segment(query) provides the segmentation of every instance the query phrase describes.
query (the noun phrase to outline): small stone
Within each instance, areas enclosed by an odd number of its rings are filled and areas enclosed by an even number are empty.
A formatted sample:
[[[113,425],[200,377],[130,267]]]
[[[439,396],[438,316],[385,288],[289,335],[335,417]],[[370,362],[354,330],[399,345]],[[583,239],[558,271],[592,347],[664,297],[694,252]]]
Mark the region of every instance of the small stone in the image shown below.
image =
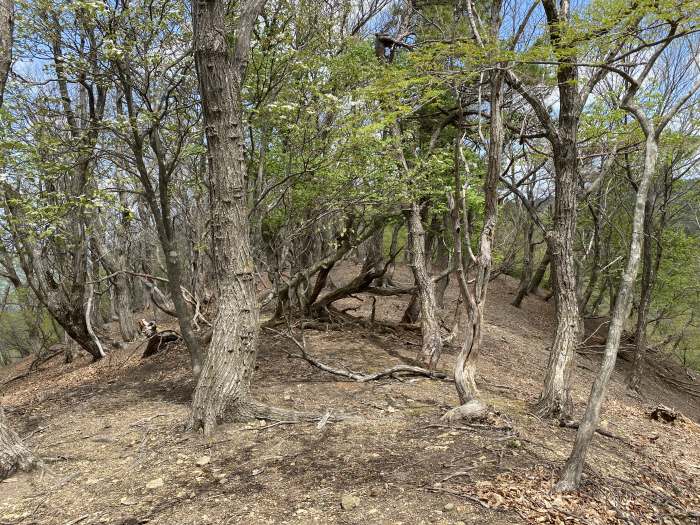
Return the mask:
[[[120,504],[126,506],[132,506],[137,504],[137,501],[134,499],[129,497],[125,497],[120,500]]]
[[[99,479],[93,478],[89,478],[86,480],[86,484],[89,485],[94,485],[99,483]]]
[[[448,503],[444,505],[443,510],[447,512],[454,510],[455,506],[453,503]]]
[[[146,485],[146,489],[150,490],[154,490],[160,488],[164,486],[164,480],[161,478],[156,478],[156,479],[149,481]]]
[[[210,456],[202,456],[196,461],[196,465],[202,467],[209,464],[211,460]]]
[[[352,510],[358,506],[360,502],[359,497],[349,494],[344,494],[341,499],[341,505],[342,509],[347,510]]]

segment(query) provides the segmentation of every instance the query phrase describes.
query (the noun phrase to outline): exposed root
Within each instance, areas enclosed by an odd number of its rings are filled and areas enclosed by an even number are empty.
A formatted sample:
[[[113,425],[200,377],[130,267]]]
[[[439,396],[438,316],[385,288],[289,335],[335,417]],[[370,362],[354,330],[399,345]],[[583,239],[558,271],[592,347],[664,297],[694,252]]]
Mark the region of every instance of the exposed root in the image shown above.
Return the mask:
[[[215,419],[198,418],[191,416],[185,426],[185,430],[197,432],[202,431],[205,436],[211,436],[219,424],[238,422],[248,422],[254,420],[267,420],[286,424],[306,422],[323,422],[323,426],[330,421],[342,421],[352,419],[354,417],[342,413],[334,414],[329,411],[323,413],[315,412],[308,412],[271,406],[256,400],[249,398],[244,401],[230,404],[226,409],[223,417]]]
[[[568,400],[560,399],[552,399],[541,397],[534,407],[535,413],[540,417],[544,419],[554,419],[558,420],[565,419],[569,419],[573,409],[573,405],[570,398]]]
[[[278,422],[310,422],[333,421],[341,421],[351,419],[354,417],[344,414],[333,414],[328,411],[323,413],[299,411],[271,406],[253,399],[246,402],[249,407],[251,417],[247,418],[263,419]]]

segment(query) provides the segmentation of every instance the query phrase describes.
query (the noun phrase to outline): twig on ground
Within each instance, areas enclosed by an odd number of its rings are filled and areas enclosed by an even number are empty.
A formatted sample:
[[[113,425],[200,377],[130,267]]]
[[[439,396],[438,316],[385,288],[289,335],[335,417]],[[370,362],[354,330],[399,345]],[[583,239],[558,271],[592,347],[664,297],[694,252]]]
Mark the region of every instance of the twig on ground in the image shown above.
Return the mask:
[[[86,514],[67,522],[63,525],[74,525],[86,519],[91,515],[88,514]]]
[[[471,468],[453,473],[441,479],[441,482],[444,482],[456,477],[465,476],[467,476],[471,474],[469,473],[477,467],[471,467]]]

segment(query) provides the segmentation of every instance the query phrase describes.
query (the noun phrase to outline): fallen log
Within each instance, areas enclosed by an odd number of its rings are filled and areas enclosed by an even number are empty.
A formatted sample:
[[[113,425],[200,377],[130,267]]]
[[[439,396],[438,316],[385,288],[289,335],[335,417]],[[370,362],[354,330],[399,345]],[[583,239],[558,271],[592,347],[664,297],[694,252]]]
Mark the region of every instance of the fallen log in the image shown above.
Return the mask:
[[[375,373],[364,373],[351,370],[347,368],[343,369],[332,367],[314,358],[307,353],[305,340],[302,334],[302,341],[297,340],[293,335],[283,333],[266,326],[266,330],[287,338],[293,342],[300,351],[300,354],[288,353],[292,357],[303,359],[313,366],[328,373],[349,379],[359,382],[367,382],[377,380],[386,377],[411,376],[421,376],[436,379],[446,379],[447,375],[443,373],[430,370],[421,367],[408,365],[397,365]]]

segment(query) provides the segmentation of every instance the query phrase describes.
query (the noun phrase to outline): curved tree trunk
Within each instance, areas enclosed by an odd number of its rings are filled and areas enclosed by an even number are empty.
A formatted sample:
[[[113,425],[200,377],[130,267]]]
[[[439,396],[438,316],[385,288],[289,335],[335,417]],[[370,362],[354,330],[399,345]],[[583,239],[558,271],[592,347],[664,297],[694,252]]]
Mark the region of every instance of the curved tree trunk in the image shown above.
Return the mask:
[[[483,188],[484,194],[484,222],[479,241],[479,252],[476,257],[472,254],[470,246],[470,223],[465,206],[465,195],[460,172],[461,146],[458,133],[455,144],[454,201],[452,208],[453,237],[455,242],[455,257],[458,267],[457,276],[466,316],[463,320],[461,348],[456,360],[454,371],[455,383],[461,406],[451,410],[444,416],[451,420],[454,416],[468,417],[472,412],[472,405],[477,404],[480,414],[487,409],[481,402],[477,403],[476,367],[482,344],[482,327],[487,288],[489,283],[492,265],[492,252],[498,215],[498,201],[497,188],[501,172],[501,164],[504,134],[504,127],[502,117],[503,93],[503,77],[501,72],[495,68],[490,71],[489,77],[491,117],[489,121],[488,164]],[[501,2],[497,0],[491,4],[491,39],[496,42],[501,23]],[[466,247],[470,259],[474,264],[474,289],[470,291],[463,252]]]
[[[256,296],[246,194],[246,170],[242,119],[243,109],[240,91],[249,54],[252,28],[266,0],[239,1],[235,32],[236,42],[233,52],[229,51],[230,28],[226,27],[228,3],[223,0],[203,0],[193,3],[194,51],[204,116],[212,190],[212,227],[215,259],[214,265],[219,283],[219,312],[213,324],[211,344],[193,396],[190,426],[195,430],[202,429],[207,436],[226,418],[249,418],[256,410],[249,391],[257,353],[259,334],[259,309]]]

